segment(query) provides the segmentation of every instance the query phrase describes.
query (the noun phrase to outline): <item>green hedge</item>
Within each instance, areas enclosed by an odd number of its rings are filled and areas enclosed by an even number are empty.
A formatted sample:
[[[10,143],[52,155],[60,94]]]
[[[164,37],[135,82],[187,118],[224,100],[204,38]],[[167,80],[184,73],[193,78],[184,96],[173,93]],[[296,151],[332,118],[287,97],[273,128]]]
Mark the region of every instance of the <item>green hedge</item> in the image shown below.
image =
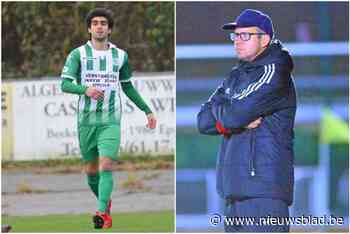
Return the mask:
[[[2,2],[2,78],[55,76],[59,75],[67,55],[72,49],[86,42],[89,38],[85,22],[85,16],[92,9],[96,7],[104,7],[109,9],[114,13],[115,25],[112,32],[111,41],[121,48],[126,50],[129,54],[130,61],[134,71],[147,72],[170,71],[174,70],[174,3],[170,2]]]

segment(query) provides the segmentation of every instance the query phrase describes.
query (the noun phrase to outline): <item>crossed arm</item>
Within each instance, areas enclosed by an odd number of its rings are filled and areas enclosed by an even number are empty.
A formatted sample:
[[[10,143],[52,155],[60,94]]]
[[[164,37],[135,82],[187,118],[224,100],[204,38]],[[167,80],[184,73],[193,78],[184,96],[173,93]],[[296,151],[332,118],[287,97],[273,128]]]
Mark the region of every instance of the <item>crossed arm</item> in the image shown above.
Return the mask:
[[[236,131],[241,131],[245,129],[252,129],[256,128],[260,125],[262,121],[262,117],[259,117],[251,122],[246,126],[242,128],[234,129],[228,129],[223,126],[220,121],[218,121],[215,117],[213,113],[213,105],[210,101],[202,105],[201,109],[197,117],[197,122],[200,133],[210,135],[224,135],[225,137],[229,137]]]
[[[197,123],[200,133],[204,134],[215,135],[220,134],[227,135],[227,132],[234,133],[238,130],[250,129],[258,127],[261,123],[263,116],[270,114],[283,107],[285,100],[285,95],[289,77],[289,71],[281,66],[273,64],[269,70],[268,74],[257,81],[250,84],[240,95],[233,97],[224,93],[223,85],[218,88],[206,103],[202,105],[201,109],[197,117]]]

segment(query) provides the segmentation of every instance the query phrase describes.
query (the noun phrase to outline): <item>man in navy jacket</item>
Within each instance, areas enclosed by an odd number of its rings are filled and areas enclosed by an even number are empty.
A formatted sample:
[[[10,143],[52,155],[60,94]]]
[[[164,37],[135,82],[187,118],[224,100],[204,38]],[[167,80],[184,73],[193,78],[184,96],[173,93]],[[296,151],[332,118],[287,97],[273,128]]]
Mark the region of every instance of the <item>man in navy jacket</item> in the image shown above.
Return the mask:
[[[223,25],[223,30],[231,30],[230,36],[233,41],[239,62],[232,70],[229,77],[220,85],[205,104],[203,104],[197,118],[198,130],[203,134],[223,136],[218,154],[217,165],[217,190],[221,197],[226,200],[226,217],[254,217],[254,226],[248,222],[231,224],[225,221],[225,232],[289,232],[289,226],[283,218],[289,217],[288,206],[292,205],[294,177],[293,158],[294,123],[296,108],[296,95],[291,73],[293,69],[293,62],[288,52],[279,41],[274,39],[274,31],[270,17],[259,11],[248,9],[240,14],[233,23]],[[271,219],[278,219],[278,225],[271,225]]]

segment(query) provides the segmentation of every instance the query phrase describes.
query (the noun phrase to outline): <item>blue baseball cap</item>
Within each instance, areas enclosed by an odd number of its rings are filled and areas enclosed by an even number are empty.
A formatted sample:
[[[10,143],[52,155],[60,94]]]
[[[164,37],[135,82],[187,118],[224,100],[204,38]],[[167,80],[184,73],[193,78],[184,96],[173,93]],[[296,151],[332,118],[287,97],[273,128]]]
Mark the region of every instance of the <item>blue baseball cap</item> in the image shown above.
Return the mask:
[[[272,22],[269,16],[265,14],[260,11],[251,9],[246,9],[236,18],[235,22],[228,23],[223,25],[222,28],[224,30],[234,30],[235,28],[246,27],[254,27],[254,26],[259,28],[270,36],[272,40],[274,34],[274,30]]]

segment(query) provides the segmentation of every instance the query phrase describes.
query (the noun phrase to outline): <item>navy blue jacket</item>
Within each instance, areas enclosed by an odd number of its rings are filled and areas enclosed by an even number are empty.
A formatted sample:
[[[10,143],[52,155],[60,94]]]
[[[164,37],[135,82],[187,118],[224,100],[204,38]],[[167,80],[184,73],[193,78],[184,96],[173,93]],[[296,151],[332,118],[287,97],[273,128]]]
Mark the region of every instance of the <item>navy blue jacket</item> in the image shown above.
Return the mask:
[[[293,200],[294,171],[293,164],[293,142],[294,134],[293,130],[296,110],[296,95],[292,76],[293,62],[288,52],[279,41],[275,40],[252,62],[245,62],[241,61],[232,70],[229,77],[219,86],[206,103],[202,105],[197,117],[197,125],[201,134],[218,135],[215,124],[219,122],[233,133],[230,137],[223,137],[218,154],[217,165],[217,190],[222,198],[241,199],[262,197],[269,198],[281,199],[291,205]],[[256,129],[246,129],[247,125],[260,117],[264,118],[261,123]]]

